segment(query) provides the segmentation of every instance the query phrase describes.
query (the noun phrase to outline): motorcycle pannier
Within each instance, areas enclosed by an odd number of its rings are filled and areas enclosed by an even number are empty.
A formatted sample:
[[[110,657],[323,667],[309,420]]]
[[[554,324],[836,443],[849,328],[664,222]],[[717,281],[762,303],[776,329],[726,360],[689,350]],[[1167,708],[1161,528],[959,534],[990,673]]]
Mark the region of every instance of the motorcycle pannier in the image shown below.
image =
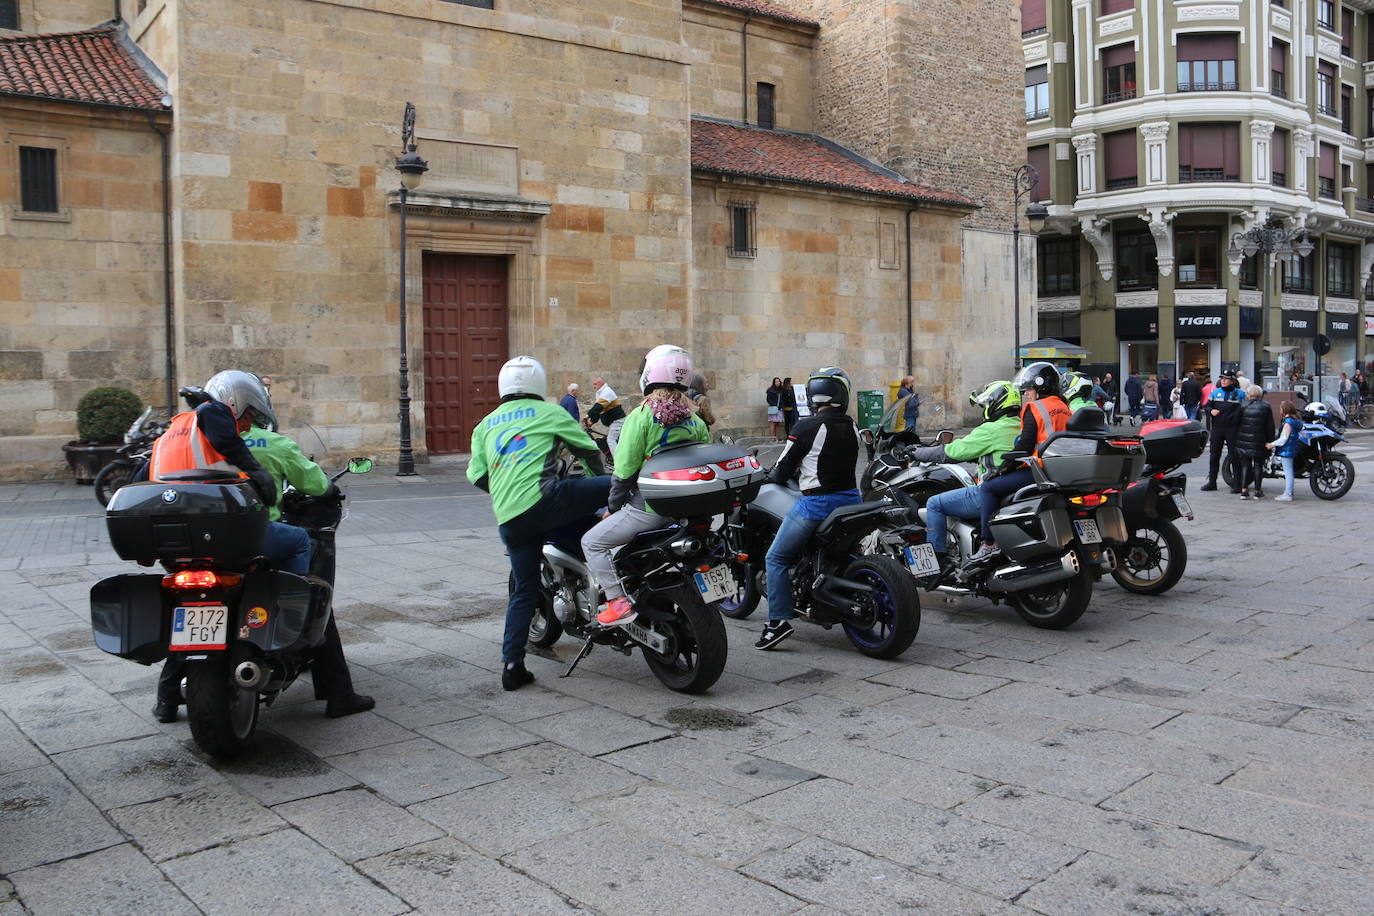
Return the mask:
[[[734,445],[693,443],[661,450],[644,463],[637,480],[639,490],[649,508],[661,515],[674,518],[702,518],[728,512],[736,503],[749,503],[755,499],[766,475],[756,457]]]
[[[1174,466],[1189,462],[1203,454],[1207,440],[1207,434],[1203,424],[1195,420],[1162,420],[1147,424],[1142,429],[1142,436],[1147,462],[1158,467]]]
[[[268,524],[268,511],[247,482],[177,482],[141,482],[118,489],[106,509],[107,527],[111,544],[120,558],[148,563],[159,562],[207,561],[222,566],[241,566],[260,555]]]
[[[1138,438],[1096,434],[1058,433],[1046,442],[1039,451],[1042,471],[1047,479],[1065,489],[1091,491],[1124,486],[1137,479],[1143,471],[1145,460],[1144,450]]]

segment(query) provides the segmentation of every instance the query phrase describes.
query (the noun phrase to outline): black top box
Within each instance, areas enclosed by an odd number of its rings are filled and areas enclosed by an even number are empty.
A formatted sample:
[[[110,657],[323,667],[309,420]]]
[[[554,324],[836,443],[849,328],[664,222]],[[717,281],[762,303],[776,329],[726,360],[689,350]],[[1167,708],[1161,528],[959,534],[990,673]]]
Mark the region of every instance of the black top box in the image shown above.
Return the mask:
[[[107,526],[112,546],[122,559],[147,563],[162,562],[172,565],[187,565],[197,561],[221,567],[243,567],[261,554],[269,519],[268,510],[247,482],[139,482],[118,489],[106,510]]]

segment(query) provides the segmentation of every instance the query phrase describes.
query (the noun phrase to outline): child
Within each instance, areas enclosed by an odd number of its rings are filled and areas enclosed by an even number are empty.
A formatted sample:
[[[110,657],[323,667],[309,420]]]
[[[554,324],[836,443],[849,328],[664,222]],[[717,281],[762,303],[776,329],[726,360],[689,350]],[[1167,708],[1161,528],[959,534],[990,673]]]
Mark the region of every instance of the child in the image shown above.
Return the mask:
[[[663,344],[647,353],[640,381],[645,400],[626,417],[614,454],[615,465],[606,516],[581,539],[588,567],[609,601],[596,620],[605,627],[631,623],[637,615],[617,576],[611,551],[629,542],[637,533],[666,526],[666,521],[647,507],[635,482],[644,462],[664,446],[693,442],[710,442],[707,425],[695,414],[686,390],[694,371],[689,353],[679,347]]]
[[[1266,444],[1267,449],[1275,450],[1283,464],[1286,484],[1284,493],[1275,497],[1275,501],[1293,502],[1295,474],[1295,459],[1301,448],[1299,436],[1303,424],[1298,410],[1292,402],[1284,401],[1280,406],[1284,418],[1278,438]]]

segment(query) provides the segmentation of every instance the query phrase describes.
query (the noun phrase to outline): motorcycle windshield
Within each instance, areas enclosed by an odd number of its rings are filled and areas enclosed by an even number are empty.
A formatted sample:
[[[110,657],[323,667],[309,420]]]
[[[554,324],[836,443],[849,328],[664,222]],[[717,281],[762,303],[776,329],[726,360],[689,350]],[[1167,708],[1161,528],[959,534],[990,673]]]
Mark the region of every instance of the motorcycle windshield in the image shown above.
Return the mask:
[[[278,432],[296,441],[304,455],[328,470],[330,451],[321,433],[305,420],[287,416],[278,416]]]
[[[1346,413],[1337,396],[1333,395],[1329,395],[1322,399],[1330,414],[1338,421],[1342,423],[1346,423]]]

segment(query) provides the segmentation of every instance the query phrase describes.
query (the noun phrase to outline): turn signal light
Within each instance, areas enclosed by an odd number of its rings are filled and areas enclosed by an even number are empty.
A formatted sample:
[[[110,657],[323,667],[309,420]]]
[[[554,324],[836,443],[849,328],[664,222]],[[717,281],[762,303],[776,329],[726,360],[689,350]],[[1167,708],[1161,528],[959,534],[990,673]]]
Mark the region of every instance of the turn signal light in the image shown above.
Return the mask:
[[[205,589],[219,587],[230,587],[238,585],[241,580],[241,576],[237,574],[218,574],[210,570],[183,570],[163,578],[163,587],[177,589]]]
[[[710,571],[713,567],[709,564],[702,564],[696,568],[698,572],[704,573]]]
[[[735,557],[737,562],[744,563],[749,559],[749,555],[745,553],[737,553]]]

